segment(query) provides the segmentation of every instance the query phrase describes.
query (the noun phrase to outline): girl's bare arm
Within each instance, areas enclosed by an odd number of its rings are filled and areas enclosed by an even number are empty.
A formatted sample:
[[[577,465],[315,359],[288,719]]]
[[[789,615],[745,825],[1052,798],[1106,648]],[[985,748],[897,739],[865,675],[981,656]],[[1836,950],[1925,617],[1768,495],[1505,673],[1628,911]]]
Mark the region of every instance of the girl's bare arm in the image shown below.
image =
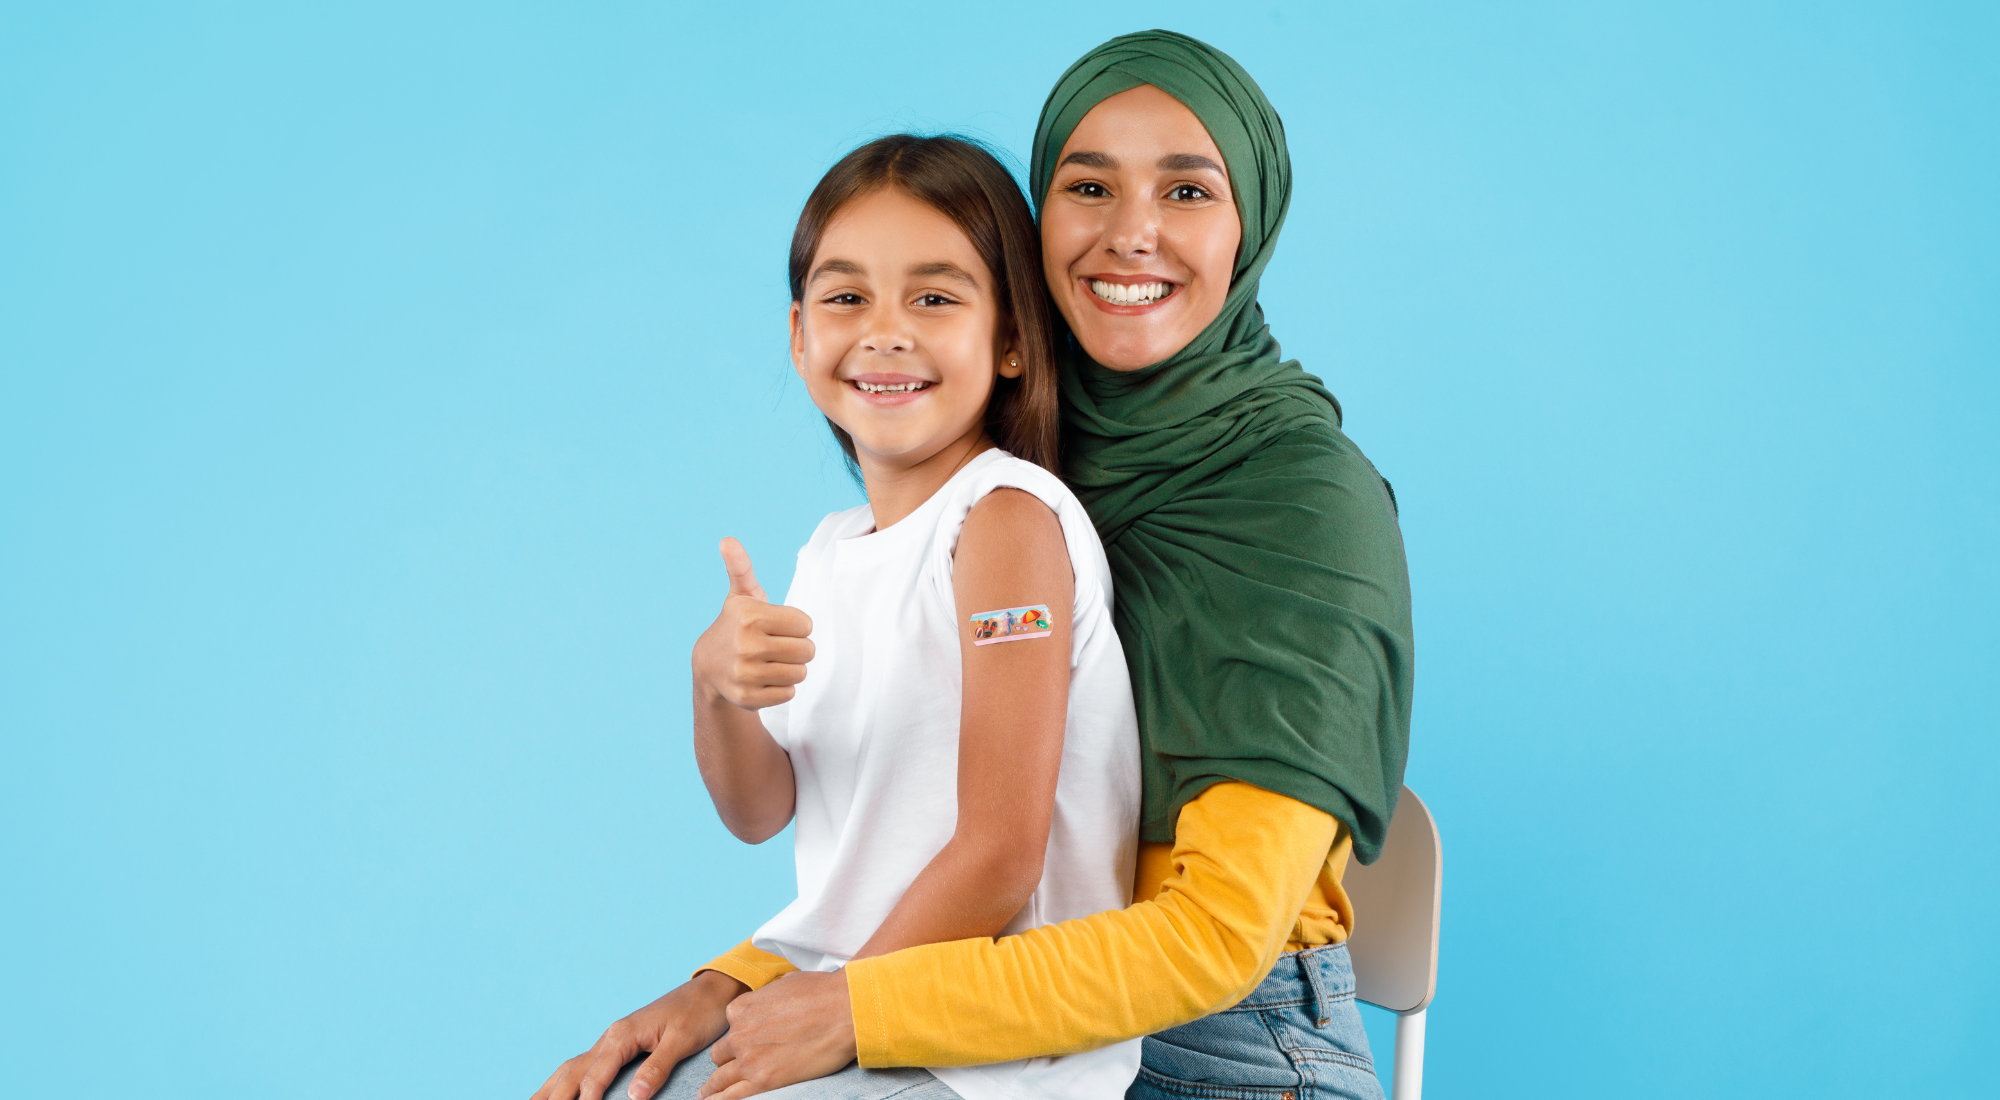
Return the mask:
[[[856,958],[868,957],[915,945],[997,934],[1023,906],[1040,881],[1052,818],[1068,705],[1074,577],[1063,533],[1055,513],[1030,493],[1003,487],[973,506],[959,535],[953,574],[964,676],[957,781],[958,816],[954,835],[918,876]],[[1053,627],[1049,636],[976,646],[968,620],[982,612],[1045,604]]]
[[[810,617],[797,608],[769,603],[755,579],[748,556],[736,539],[725,539],[721,548],[731,585],[721,614],[695,644],[692,660],[694,699],[694,743],[697,765],[721,819],[732,834],[749,843],[760,843],[783,830],[794,812],[795,780],[788,755],[770,735],[755,711],[791,699],[813,654]]]

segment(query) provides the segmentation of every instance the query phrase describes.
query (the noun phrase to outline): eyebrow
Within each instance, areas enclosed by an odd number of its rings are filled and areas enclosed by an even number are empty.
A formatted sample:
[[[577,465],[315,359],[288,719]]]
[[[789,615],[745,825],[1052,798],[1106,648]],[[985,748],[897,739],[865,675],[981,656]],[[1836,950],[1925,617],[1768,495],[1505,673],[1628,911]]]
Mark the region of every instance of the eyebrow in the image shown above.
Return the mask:
[[[808,283],[815,282],[824,276],[838,274],[856,276],[864,275],[865,271],[861,266],[851,261],[840,259],[829,259],[821,264],[812,271],[807,281]]]
[[[1179,153],[1163,156],[1157,163],[1157,169],[1164,171],[1183,171],[1210,170],[1227,177],[1227,169],[1210,158],[1196,154]],[[1117,160],[1105,153],[1094,151],[1075,151],[1064,157],[1057,167],[1075,164],[1083,167],[1103,170],[1114,170],[1119,167]]]
[[[1069,154],[1063,158],[1058,167],[1076,164],[1084,167],[1105,170],[1112,170],[1118,166],[1115,159],[1104,153],[1092,151],[1077,151]]]
[[[1185,171],[1210,170],[1226,176],[1226,170],[1214,161],[1204,156],[1186,153],[1165,155],[1159,161],[1157,167],[1165,171]]]
[[[936,261],[912,266],[909,270],[910,276],[917,278],[939,277],[957,280],[972,286],[977,286],[977,280],[958,266],[948,262]]]

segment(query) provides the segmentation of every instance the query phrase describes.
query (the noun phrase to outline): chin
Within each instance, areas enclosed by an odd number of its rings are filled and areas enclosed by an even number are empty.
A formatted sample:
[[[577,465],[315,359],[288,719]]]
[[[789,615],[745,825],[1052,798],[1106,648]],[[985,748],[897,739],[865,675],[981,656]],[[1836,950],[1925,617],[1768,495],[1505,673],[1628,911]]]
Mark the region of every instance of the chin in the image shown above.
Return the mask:
[[[1121,371],[1139,370],[1168,358],[1187,341],[1176,344],[1156,331],[1134,332],[1122,325],[1127,331],[1104,331],[1113,326],[1093,326],[1093,332],[1077,333],[1077,338],[1094,361],[1109,369]],[[1158,318],[1143,318],[1150,323]],[[1078,332],[1073,325],[1072,332]]]
[[[931,439],[867,438],[850,433],[858,449],[867,452],[877,461],[897,465],[921,460],[942,449],[942,444],[935,444]]]
[[[1108,369],[1123,371],[1139,370],[1167,358],[1170,352],[1156,349],[1148,345],[1135,346],[1127,342],[1112,342],[1106,347],[1104,342],[1099,342],[1104,348],[1104,354],[1100,355],[1091,351],[1089,344],[1085,343],[1085,351],[1091,353],[1092,359]]]

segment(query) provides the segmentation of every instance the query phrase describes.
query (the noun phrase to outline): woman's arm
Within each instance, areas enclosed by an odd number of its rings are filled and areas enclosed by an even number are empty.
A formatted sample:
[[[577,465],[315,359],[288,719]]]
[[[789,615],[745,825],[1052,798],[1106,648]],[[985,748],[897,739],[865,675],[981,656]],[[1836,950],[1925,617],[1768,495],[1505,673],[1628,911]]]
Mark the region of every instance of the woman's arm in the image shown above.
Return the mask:
[[[958,737],[957,822],[951,839],[926,866],[855,958],[875,956],[915,945],[997,934],[1021,910],[1040,882],[1052,818],[1067,715],[1074,578],[1064,536],[1054,511],[1029,492],[1001,487],[975,503],[963,524],[954,556],[953,579],[963,674],[961,721]],[[969,620],[982,612],[1046,604],[1053,622],[1049,636],[975,646]]]
[[[974,1064],[1087,1050],[1173,1027],[1232,1006],[1257,987],[1282,951],[1336,839],[1338,823],[1319,809],[1238,781],[1211,786],[1181,811],[1173,851],[1174,872],[1153,900],[999,939],[933,944],[850,965],[846,973],[858,1057],[864,1066]]]
[[[726,1100],[835,1071],[857,1056],[864,1066],[976,1064],[1076,1052],[1164,1030],[1233,1005],[1260,983],[1282,951],[1340,830],[1335,818],[1298,801],[1237,781],[1211,786],[1182,809],[1172,854],[1176,870],[1154,900],[1005,937],[931,944],[851,963],[838,974],[792,974],[733,1001],[728,1011],[728,1056],[702,1092]]]
[[[760,843],[781,831],[793,815],[796,787],[789,757],[768,732],[755,711],[791,700],[813,654],[810,617],[797,608],[770,604],[754,576],[749,557],[737,541],[729,537],[720,547],[731,583],[721,614],[696,642],[692,657],[695,755],[700,773],[723,822],[733,835],[749,843]]]
[[[796,967],[783,957],[756,948],[751,940],[747,939],[696,971],[696,977],[703,971],[715,971],[735,979],[749,991],[760,989],[781,977],[796,971]]]

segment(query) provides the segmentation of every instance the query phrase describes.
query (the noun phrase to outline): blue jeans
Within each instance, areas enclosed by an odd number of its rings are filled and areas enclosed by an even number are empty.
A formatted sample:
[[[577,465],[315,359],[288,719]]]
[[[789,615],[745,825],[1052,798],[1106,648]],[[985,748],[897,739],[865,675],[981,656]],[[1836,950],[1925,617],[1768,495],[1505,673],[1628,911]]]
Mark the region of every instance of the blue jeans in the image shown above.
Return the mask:
[[[1242,1002],[1231,1008],[1145,1039],[1139,1076],[1126,1094],[1128,1100],[1383,1100],[1355,997],[1355,982],[1344,943],[1281,955],[1271,974]]]
[[[948,1100],[959,1100],[958,1094],[926,1070],[918,1068],[869,1070],[851,1062],[846,1068],[828,1076],[760,1094],[772,1100]],[[695,1093],[716,1068],[709,1050],[704,1050],[680,1062],[653,1100],[694,1100]],[[605,1100],[628,1100],[627,1088],[639,1065],[646,1059],[643,1054],[625,1066],[604,1093]]]

